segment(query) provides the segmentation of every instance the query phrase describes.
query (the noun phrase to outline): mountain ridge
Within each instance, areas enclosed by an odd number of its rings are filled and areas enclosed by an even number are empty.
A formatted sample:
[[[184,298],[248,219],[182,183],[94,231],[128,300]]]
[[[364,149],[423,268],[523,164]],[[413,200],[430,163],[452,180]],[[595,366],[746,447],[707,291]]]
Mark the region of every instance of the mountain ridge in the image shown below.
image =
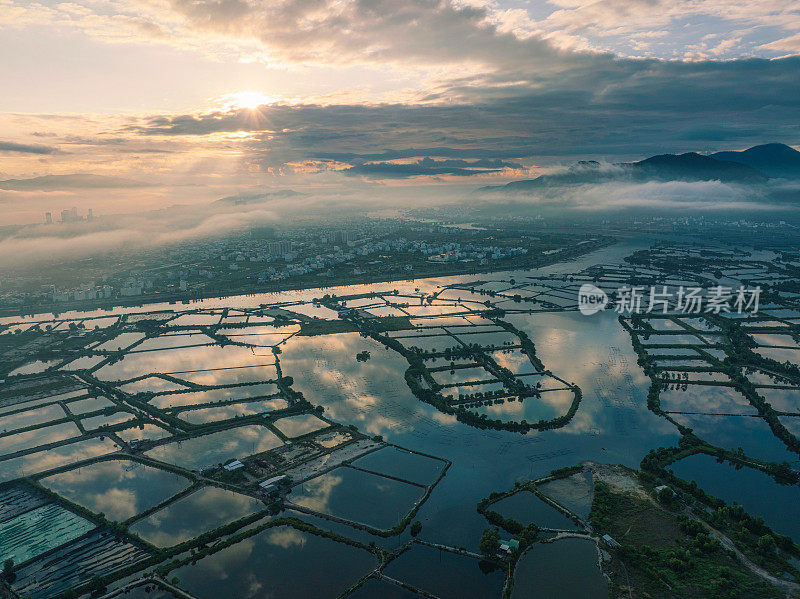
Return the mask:
[[[690,152],[679,154],[660,154],[637,161],[604,165],[596,161],[579,161],[563,172],[543,175],[535,178],[512,181],[506,184],[482,187],[479,192],[511,191],[516,192],[562,186],[581,185],[614,182],[681,181],[685,182],[714,181],[750,185],[764,184],[771,178],[781,177],[800,178],[800,152],[783,144],[773,143],[756,146],[741,152],[719,152],[709,155]],[[744,162],[756,164],[767,163],[763,170]],[[782,161],[775,158],[780,156],[784,157]],[[763,171],[768,169],[772,174]]]
[[[779,143],[770,143],[751,147],[742,151],[723,151],[710,154],[712,158],[744,164],[760,171],[772,178],[800,178],[800,152],[787,145]]]

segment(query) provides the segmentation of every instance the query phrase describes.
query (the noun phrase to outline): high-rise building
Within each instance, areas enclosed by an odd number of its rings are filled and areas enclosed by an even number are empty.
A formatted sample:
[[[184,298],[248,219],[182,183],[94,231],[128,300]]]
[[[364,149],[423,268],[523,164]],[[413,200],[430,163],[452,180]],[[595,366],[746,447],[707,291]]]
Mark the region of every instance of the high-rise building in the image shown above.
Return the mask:
[[[292,251],[292,242],[287,240],[280,240],[282,241],[270,242],[267,248],[268,252],[272,255],[280,256],[284,256]]]
[[[324,240],[330,243],[339,243],[343,242],[345,243],[357,240],[356,239],[356,232],[349,230],[337,230],[333,231],[329,231],[323,235]]]
[[[89,207],[87,215],[86,220],[89,221],[93,220],[93,209]]]
[[[76,206],[71,209],[67,210],[61,210],[61,220],[63,223],[72,222],[76,222],[79,220]]]
[[[48,224],[52,224],[53,222],[52,217],[52,213],[50,212],[46,212],[45,215],[45,223]]]

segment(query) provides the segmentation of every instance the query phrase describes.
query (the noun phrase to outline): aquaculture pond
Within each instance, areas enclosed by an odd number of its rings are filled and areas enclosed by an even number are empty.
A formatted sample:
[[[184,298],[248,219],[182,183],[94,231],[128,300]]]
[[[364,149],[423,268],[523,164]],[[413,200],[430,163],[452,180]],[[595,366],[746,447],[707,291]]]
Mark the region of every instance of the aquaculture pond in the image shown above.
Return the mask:
[[[181,476],[129,460],[108,460],[94,463],[41,479],[41,484],[62,496],[96,513],[102,513],[110,520],[123,521],[159,504],[189,486],[191,481]]]
[[[270,395],[278,393],[279,389],[275,383],[263,383],[259,384],[217,388],[201,391],[191,391],[183,393],[169,393],[155,396],[150,402],[154,406],[163,409],[220,402],[225,402]]]
[[[102,351],[113,352],[128,347],[145,338],[145,334],[137,332],[123,332],[110,340],[95,346],[91,349],[95,351]]]
[[[149,376],[120,385],[118,389],[128,394],[147,393],[162,393],[172,391],[178,391],[187,390],[189,386],[158,376]]]
[[[687,412],[725,415],[730,414],[757,414],[757,410],[752,406],[744,395],[734,388],[725,386],[695,385],[688,384],[685,388],[662,391],[660,395],[661,408],[668,412]],[[689,377],[695,380],[700,380],[696,373],[690,373]]]
[[[572,530],[579,528],[571,519],[529,491],[523,490],[490,505],[489,509],[499,513],[505,517],[513,519],[524,525],[534,523],[541,528]]]
[[[673,414],[672,417],[679,423],[693,430],[696,435],[714,445],[734,451],[741,447],[748,456],[780,463],[781,461],[794,462],[798,460],[799,455],[788,450],[784,443],[775,437],[766,421],[759,417],[682,414]]]
[[[0,523],[0,563],[11,558],[18,564],[46,552],[95,528],[93,523],[58,505],[51,503],[21,514]]]
[[[108,427],[130,421],[134,419],[134,415],[126,411],[118,411],[110,414],[102,414],[82,419],[81,423],[86,431],[91,431],[97,430],[103,427]]]
[[[125,429],[115,431],[115,435],[125,442],[129,443],[133,441],[158,440],[168,437],[171,434],[166,430],[153,424],[145,423]]]
[[[159,547],[169,547],[193,538],[201,534],[233,521],[266,509],[262,502],[248,496],[214,487],[204,487],[171,503],[165,507],[133,523],[130,528],[135,533],[147,541]]]
[[[76,359],[66,364],[59,369],[64,370],[75,371],[78,370],[88,370],[92,369],[102,362],[107,359],[107,355],[95,355],[93,356],[84,356]]]
[[[45,423],[51,421],[65,418],[66,415],[63,409],[57,404],[47,406],[6,415],[0,417],[0,432],[5,433],[20,429]]]
[[[18,396],[14,395],[10,399],[4,398],[2,408],[0,408],[0,416],[22,410],[27,410],[45,404],[50,404],[57,401],[64,400],[74,397],[86,396],[86,389],[82,389],[55,395],[36,396],[30,399],[25,395],[22,399]]]
[[[56,366],[61,360],[47,360],[49,361],[36,360],[23,365],[9,372],[9,376],[32,374],[35,374],[43,372],[49,368]]]
[[[230,404],[218,407],[200,408],[183,411],[178,413],[180,419],[193,424],[204,424],[241,417],[270,412],[288,407],[288,402],[282,398],[274,398],[263,400]]]
[[[107,398],[102,396],[100,397],[92,397],[71,402],[67,404],[67,407],[72,414],[79,415],[116,406],[116,404]]]
[[[518,399],[514,397],[506,398],[499,400],[477,400],[477,403],[470,403],[466,405],[467,409],[480,415],[485,414],[488,419],[504,422],[521,422],[536,423],[540,421],[547,421],[565,415],[568,411],[574,399],[574,393],[570,390],[552,390],[543,392],[539,396],[533,396]]]
[[[264,596],[273,599],[307,599],[313,597],[335,597],[377,566],[377,559],[368,551],[284,526],[265,530],[231,547],[226,548],[200,560],[196,565],[187,565],[171,573],[180,580],[180,586],[201,599],[217,599],[221,597],[253,597]]]
[[[598,552],[595,543],[586,539],[564,538],[551,543],[537,544],[531,547],[517,564],[512,592],[511,599],[527,599],[531,597],[557,597],[561,599],[606,599],[608,595],[608,581],[602,574],[598,565]]]
[[[134,588],[124,592],[117,596],[121,599],[179,599],[178,597],[169,591],[163,589],[152,583],[148,583],[137,586]]]
[[[346,596],[349,599],[373,599],[377,598],[386,599],[419,599],[420,595],[404,588],[396,584],[380,579],[370,578],[361,586]]]
[[[148,557],[148,553],[140,547],[119,538],[111,531],[98,531],[85,536],[79,537],[40,557],[15,571],[16,577],[13,587],[19,596],[37,599],[49,599],[61,596],[63,592],[89,580],[93,577],[105,575],[125,567],[129,567],[141,562]]]
[[[789,413],[800,414],[800,389],[796,388],[759,388],[758,393],[776,410]]]
[[[273,362],[269,362],[267,357],[259,356],[262,363],[248,366],[230,366],[213,369],[207,369],[184,371],[174,371],[167,374],[171,376],[196,385],[210,386],[221,385],[232,385],[276,379],[277,371]]]
[[[101,367],[93,373],[98,379],[106,381],[127,380],[149,373],[176,373],[209,372],[219,369],[223,370],[235,367],[258,366],[274,364],[274,357],[269,353],[259,354],[246,347],[236,346],[202,345],[191,347],[172,349],[164,349],[142,352],[129,352],[121,360]],[[262,379],[274,378],[274,367],[271,368],[272,376],[263,376]],[[204,378],[219,378],[207,373]],[[204,384],[221,384],[209,382]]]
[[[0,481],[9,480],[31,475],[112,452],[119,448],[110,438],[91,438],[63,445],[43,451],[34,452],[16,458],[0,461]]]
[[[780,421],[787,430],[796,437],[800,440],[800,417],[796,416],[784,416],[779,418]]]
[[[588,519],[594,494],[594,485],[591,473],[587,472],[580,472],[565,478],[557,479],[537,486],[539,491],[568,509],[583,519]]]
[[[695,480],[700,488],[730,504],[737,503],[743,506],[748,513],[755,516],[761,516],[767,525],[780,534],[791,536],[796,542],[800,542],[800,515],[796,509],[787,509],[787,506],[797,506],[800,502],[800,486],[779,484],[770,476],[756,469],[744,467],[738,468],[727,462],[720,463],[714,457],[703,454],[696,454],[675,462],[668,467],[677,475],[687,481]]]
[[[146,452],[148,457],[188,469],[199,470],[235,459],[263,452],[282,445],[282,441],[274,433],[264,426],[248,425],[216,432],[179,441],[174,441],[157,447]]]
[[[384,571],[387,575],[434,595],[442,599],[483,599],[489,597],[499,597],[504,581],[504,575],[502,571],[494,567],[483,564],[474,558],[445,551],[419,544],[415,544],[387,565]]]
[[[392,479],[346,467],[339,467],[328,473],[307,481],[293,488],[287,500],[319,512],[349,519],[378,528],[388,529],[398,522],[424,494],[424,488]]]
[[[304,435],[319,430],[328,426],[328,423],[310,414],[286,417],[276,420],[273,424],[283,434],[290,438]]]
[[[195,334],[186,334],[164,335],[149,338],[144,340],[131,350],[132,353],[146,351],[176,348],[182,348],[200,345],[209,345],[214,343],[214,339],[201,333]]]
[[[9,454],[47,444],[65,440],[74,437],[80,436],[81,432],[73,422],[66,422],[58,424],[0,437],[0,455]]]
[[[428,485],[434,482],[446,465],[442,460],[422,455],[397,447],[390,446],[368,454],[354,461],[353,465],[357,467],[404,479],[419,484]]]

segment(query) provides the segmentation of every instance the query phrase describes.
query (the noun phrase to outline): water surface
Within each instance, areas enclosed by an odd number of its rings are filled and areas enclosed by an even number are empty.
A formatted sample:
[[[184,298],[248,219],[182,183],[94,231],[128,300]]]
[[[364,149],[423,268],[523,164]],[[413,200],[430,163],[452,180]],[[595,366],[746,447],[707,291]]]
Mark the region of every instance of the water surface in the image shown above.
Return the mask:
[[[128,460],[110,460],[95,463],[41,479],[41,484],[69,500],[97,513],[103,513],[108,519],[118,521],[126,520],[160,503],[189,486],[191,481],[178,475]]]
[[[598,553],[594,542],[582,539],[565,538],[551,543],[536,544],[529,549],[517,565],[511,599],[526,599],[530,597],[555,597],[566,599],[606,599],[608,595],[608,581],[602,574],[598,566]]]
[[[191,539],[201,534],[243,517],[267,509],[263,503],[248,496],[214,487],[204,487],[135,522],[130,527],[131,531],[158,547],[169,547]]]
[[[201,599],[217,599],[224,597],[287,599],[302,599],[336,597],[377,565],[377,560],[369,552],[287,527],[280,527],[266,530],[235,545],[204,558],[195,565],[188,565],[171,573],[180,580],[180,586]]]

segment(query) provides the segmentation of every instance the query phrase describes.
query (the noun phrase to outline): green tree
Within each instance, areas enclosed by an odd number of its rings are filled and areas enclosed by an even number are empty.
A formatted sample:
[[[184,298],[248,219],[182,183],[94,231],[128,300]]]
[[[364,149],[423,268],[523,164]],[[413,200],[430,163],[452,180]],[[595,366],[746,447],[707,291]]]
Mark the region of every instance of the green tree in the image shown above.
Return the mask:
[[[480,540],[479,547],[482,554],[487,557],[494,557],[498,552],[500,545],[500,538],[498,528],[484,530]]]
[[[411,525],[410,530],[410,534],[414,537],[418,536],[422,528],[422,524],[418,521],[414,521]]]
[[[107,589],[101,577],[96,575],[91,580],[89,586],[90,591],[92,596],[99,596],[105,593]]]
[[[2,575],[5,580],[9,582],[13,582],[15,576],[13,571],[15,564],[13,559],[10,558],[5,560],[3,568],[3,572]]]
[[[761,554],[766,555],[774,552],[776,548],[776,543],[775,538],[768,534],[765,534],[758,539],[757,545],[757,549]]]
[[[671,506],[675,498],[674,492],[668,487],[666,487],[661,489],[658,493],[658,498],[659,502],[666,506]]]

